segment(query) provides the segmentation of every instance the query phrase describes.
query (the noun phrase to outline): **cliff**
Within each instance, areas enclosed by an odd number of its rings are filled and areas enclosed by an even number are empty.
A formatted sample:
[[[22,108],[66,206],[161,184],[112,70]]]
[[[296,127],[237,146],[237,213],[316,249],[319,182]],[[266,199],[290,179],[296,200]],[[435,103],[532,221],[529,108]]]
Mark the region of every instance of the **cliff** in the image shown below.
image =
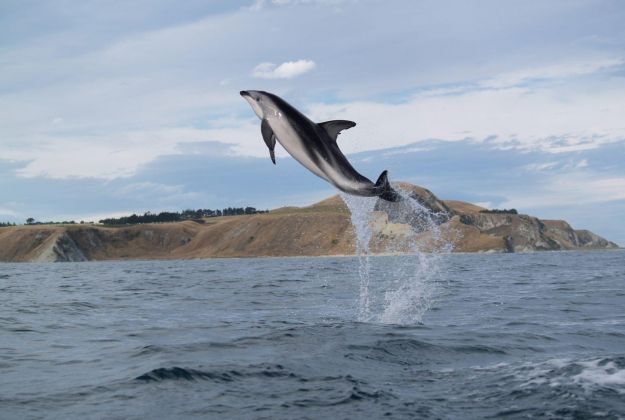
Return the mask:
[[[340,197],[334,196],[311,206],[302,208],[288,207],[257,215],[219,217],[198,221],[113,227],[86,225],[49,226],[43,225],[0,228],[0,261],[77,261],[123,259],[175,259],[224,257],[345,255],[355,253],[354,238],[349,211]],[[415,200],[435,213],[445,240],[453,242],[455,252],[527,252],[543,250],[604,249],[617,248],[617,245],[586,230],[575,230],[565,221],[543,220],[527,215],[482,213],[483,208],[466,202],[439,199],[429,190],[409,184],[400,184]],[[395,251],[407,251],[413,240],[417,238],[425,250],[432,248],[431,239],[422,219],[419,215],[401,208],[404,204],[379,201],[376,206],[372,222],[373,236],[371,247],[374,252]]]

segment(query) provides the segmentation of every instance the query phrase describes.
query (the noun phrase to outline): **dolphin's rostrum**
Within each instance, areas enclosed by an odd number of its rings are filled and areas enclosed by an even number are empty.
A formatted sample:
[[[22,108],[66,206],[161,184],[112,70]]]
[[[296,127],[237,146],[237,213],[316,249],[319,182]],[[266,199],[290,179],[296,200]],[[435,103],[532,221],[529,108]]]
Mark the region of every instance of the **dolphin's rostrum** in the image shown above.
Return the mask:
[[[275,156],[274,151],[276,142],[280,143],[296,160],[316,175],[329,182],[340,190],[349,194],[363,196],[378,196],[385,200],[394,202],[400,200],[401,196],[391,187],[387,177],[387,170],[383,171],[375,184],[355,170],[338,147],[336,140],[339,133],[343,130],[356,126],[355,122],[344,120],[336,120],[328,121],[316,124],[280,97],[269,92],[249,90],[239,92],[248,102],[256,114],[261,120],[261,132],[270,154],[271,160],[275,165]]]

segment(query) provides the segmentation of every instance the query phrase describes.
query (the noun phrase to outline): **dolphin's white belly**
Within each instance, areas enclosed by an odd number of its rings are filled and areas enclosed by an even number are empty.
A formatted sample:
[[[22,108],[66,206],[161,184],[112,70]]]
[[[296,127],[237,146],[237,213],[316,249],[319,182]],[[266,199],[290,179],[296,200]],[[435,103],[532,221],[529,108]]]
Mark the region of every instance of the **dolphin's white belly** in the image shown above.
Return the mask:
[[[315,152],[310,145],[305,144],[304,141],[291,126],[282,119],[276,119],[269,122],[271,127],[279,143],[284,147],[286,151],[309,170],[318,176],[330,182],[332,182],[326,174],[324,170],[326,168],[320,168],[311,157],[310,154]],[[320,156],[320,163],[324,163]],[[327,164],[323,166],[330,167]]]
[[[348,192],[359,195],[359,191],[363,189],[362,182],[347,177],[341,172],[331,165],[330,165],[323,161],[323,169],[327,179],[338,188],[343,191]]]
[[[340,169],[335,167],[316,152],[314,145],[304,143],[305,139],[301,137],[289,122],[282,117],[269,119],[271,128],[281,145],[298,161],[313,173],[334,185],[339,189],[343,191],[358,195],[369,195],[368,185],[364,185],[359,181],[346,176]],[[313,154],[317,154],[314,160]]]

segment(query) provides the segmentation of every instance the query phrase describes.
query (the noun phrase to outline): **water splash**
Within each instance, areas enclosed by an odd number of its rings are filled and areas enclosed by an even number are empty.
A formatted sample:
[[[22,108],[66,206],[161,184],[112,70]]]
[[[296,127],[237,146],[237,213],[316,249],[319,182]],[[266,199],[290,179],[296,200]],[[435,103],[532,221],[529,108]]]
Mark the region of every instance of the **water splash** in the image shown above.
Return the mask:
[[[377,201],[377,197],[362,197],[345,194],[340,194],[351,212],[351,220],[356,236],[356,251],[359,258],[359,267],[358,272],[360,279],[359,301],[358,312],[358,320],[365,321],[371,317],[371,313],[370,290],[369,292],[371,269],[370,262],[370,243],[373,233],[371,226],[374,208]]]
[[[434,282],[440,271],[441,262],[440,255],[451,250],[452,243],[441,228],[441,222],[445,220],[447,215],[442,212],[433,212],[410,196],[409,192],[394,184],[394,187],[404,198],[401,202],[391,203],[380,200],[375,197],[358,197],[345,194],[341,195],[350,211],[356,237],[356,249],[359,260],[358,274],[360,279],[357,317],[359,321],[399,324],[409,324],[421,322],[423,314],[430,308]],[[371,258],[373,250],[378,254],[393,254],[393,264],[384,264],[385,268],[381,270],[376,267],[375,258]]]

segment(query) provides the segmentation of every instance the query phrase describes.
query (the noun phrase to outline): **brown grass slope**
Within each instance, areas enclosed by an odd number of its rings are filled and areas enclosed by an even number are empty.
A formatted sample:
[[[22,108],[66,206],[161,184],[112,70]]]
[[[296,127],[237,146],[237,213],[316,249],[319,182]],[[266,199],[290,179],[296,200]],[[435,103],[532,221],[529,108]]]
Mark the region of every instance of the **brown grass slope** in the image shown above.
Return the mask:
[[[173,223],[112,227],[85,225],[57,226],[24,226],[0,228],[0,261],[72,261],[134,259],[171,259],[229,257],[350,255],[355,252],[354,235],[347,206],[339,196],[334,196],[308,207],[283,207],[266,214],[210,218],[201,223],[189,221]],[[588,231],[574,229],[564,221],[542,220],[526,215],[482,213],[483,208],[469,203],[453,200],[439,200],[430,190],[401,182],[401,189],[437,215],[445,239],[454,242],[456,252],[523,252],[543,250],[593,249],[616,248],[616,245]],[[373,234],[372,248],[375,252],[404,251],[410,248],[405,245],[416,238],[425,244],[423,249],[428,250],[429,233],[421,231],[419,218],[399,204],[378,201],[372,223]]]

